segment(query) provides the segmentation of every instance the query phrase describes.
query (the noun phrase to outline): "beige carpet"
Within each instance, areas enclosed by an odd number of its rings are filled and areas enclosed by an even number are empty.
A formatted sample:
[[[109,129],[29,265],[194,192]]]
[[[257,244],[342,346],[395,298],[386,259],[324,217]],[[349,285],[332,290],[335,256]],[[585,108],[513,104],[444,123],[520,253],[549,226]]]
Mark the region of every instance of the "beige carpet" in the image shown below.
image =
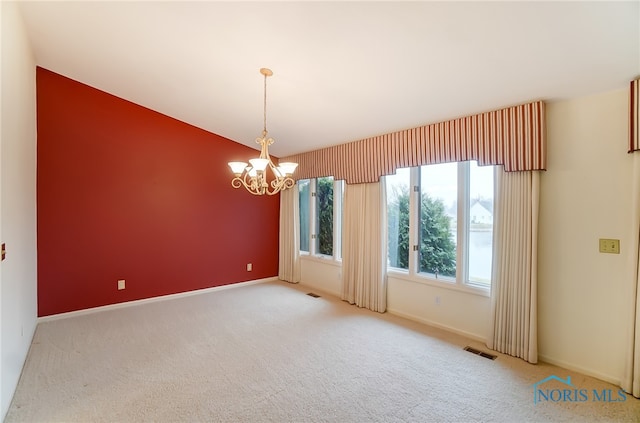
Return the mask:
[[[594,401],[590,392],[610,389],[618,400],[616,386],[546,364],[530,365],[519,359],[501,355],[494,361],[463,351],[465,344],[486,350],[482,344],[387,314],[383,315],[354,307],[331,297],[311,298],[304,287],[276,282],[231,289],[42,323],[38,326],[23,374],[5,421],[18,422],[408,422],[640,421],[640,400],[626,396],[623,402]],[[573,386],[589,394],[587,401],[533,401],[533,384],[551,375],[570,379]],[[563,390],[566,386],[554,380],[544,385],[547,389]]]

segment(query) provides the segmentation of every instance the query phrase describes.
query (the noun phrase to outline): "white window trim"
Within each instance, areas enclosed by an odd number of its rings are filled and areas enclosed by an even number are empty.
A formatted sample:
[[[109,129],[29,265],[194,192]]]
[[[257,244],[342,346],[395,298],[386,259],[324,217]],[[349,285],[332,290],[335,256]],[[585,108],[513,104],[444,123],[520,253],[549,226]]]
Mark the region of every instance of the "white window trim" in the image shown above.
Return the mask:
[[[317,178],[309,178],[309,202],[308,206],[309,214],[309,251],[299,250],[301,258],[324,263],[329,263],[337,265],[341,265],[342,261],[341,248],[341,243],[338,241],[341,239],[342,223],[340,218],[342,211],[342,201],[336,202],[336,198],[342,199],[343,187],[343,181],[334,179],[333,184],[333,196],[334,200],[333,209],[333,255],[325,255],[317,252],[317,238],[319,230],[317,223],[316,201],[317,197]]]
[[[421,193],[420,182],[420,167],[411,167],[410,172],[410,210],[409,243],[411,247],[409,253],[409,270],[391,267],[387,268],[388,275],[400,279],[469,293],[484,296],[490,296],[491,286],[482,286],[475,282],[469,280],[468,255],[468,242],[467,237],[469,226],[469,215],[470,166],[468,162],[458,162],[457,195],[458,195],[457,208],[458,219],[456,234],[457,238],[456,249],[456,277],[437,277],[431,274],[418,272],[419,252],[414,250],[412,246],[419,245],[419,219],[418,210]],[[494,171],[494,187],[495,185],[495,169]]]
[[[342,222],[343,198],[343,190],[344,184],[342,180],[334,180],[334,189],[333,196],[334,200],[333,209],[333,259],[341,263],[342,253]],[[335,200],[339,198],[339,202]]]
[[[394,278],[419,284],[441,288],[486,297],[490,297],[490,290],[470,285],[457,283],[451,278],[440,278],[436,279],[426,274],[410,275],[407,270],[389,267],[387,270],[388,277]]]

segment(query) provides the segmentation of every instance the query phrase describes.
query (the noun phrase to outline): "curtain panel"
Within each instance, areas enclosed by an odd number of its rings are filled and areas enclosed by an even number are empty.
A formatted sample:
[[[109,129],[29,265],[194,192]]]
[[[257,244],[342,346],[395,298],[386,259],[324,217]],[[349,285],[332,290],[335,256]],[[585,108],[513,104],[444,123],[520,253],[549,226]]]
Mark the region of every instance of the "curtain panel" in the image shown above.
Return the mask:
[[[637,79],[630,82],[629,109],[629,153],[640,150],[640,79]]]
[[[386,188],[384,180],[379,182],[367,184],[346,185],[344,204],[342,260],[342,299],[352,304],[382,313],[386,310],[387,276]]]
[[[626,359],[624,372],[621,379],[621,387],[627,392],[640,399],[640,78],[630,82],[629,105],[629,153],[633,153],[633,163],[632,190],[630,194],[632,199],[632,217],[630,230],[633,237],[633,241],[630,247],[630,256],[628,294],[630,299],[628,320],[629,326],[627,340]]]
[[[279,279],[293,283],[299,283],[300,277],[299,244],[300,240],[299,217],[299,198],[297,184],[292,188],[281,191],[280,196],[279,239],[279,266],[278,275]]]
[[[537,363],[537,244],[539,197],[539,172],[523,172],[509,173],[498,170],[496,174],[496,198],[495,215],[497,224],[494,229],[493,278],[492,276],[491,304],[492,314],[487,346],[494,350],[521,358],[531,363]]]
[[[621,379],[621,387],[636,398],[640,398],[640,152],[636,152],[633,156],[633,180],[631,197],[632,201],[632,212],[631,231],[633,242],[630,246],[630,258],[628,286],[629,306],[627,319],[629,326],[627,340],[625,369]]]
[[[352,184],[377,182],[381,176],[392,174],[399,168],[460,161],[477,160],[479,165],[503,165],[506,172],[540,170],[546,169],[545,103],[535,102],[391,133],[283,158],[282,161],[293,161],[299,164],[295,174],[296,180],[327,176]]]

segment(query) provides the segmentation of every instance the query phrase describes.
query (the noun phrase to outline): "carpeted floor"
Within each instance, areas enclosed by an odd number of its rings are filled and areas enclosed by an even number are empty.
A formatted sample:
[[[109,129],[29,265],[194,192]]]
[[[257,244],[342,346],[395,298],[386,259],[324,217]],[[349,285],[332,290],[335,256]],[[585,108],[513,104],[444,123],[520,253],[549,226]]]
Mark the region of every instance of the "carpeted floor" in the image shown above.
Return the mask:
[[[640,421],[640,400],[619,393],[616,386],[547,364],[531,365],[521,360],[499,354],[495,361],[462,350],[467,345],[487,351],[485,346],[456,335],[389,315],[364,310],[330,297],[312,298],[303,287],[279,281],[225,290],[47,322],[39,324],[23,373],[5,422],[437,422]],[[554,379],[538,387],[551,395],[548,400],[541,396],[534,405],[534,384],[552,375],[565,379],[570,375],[572,388]]]

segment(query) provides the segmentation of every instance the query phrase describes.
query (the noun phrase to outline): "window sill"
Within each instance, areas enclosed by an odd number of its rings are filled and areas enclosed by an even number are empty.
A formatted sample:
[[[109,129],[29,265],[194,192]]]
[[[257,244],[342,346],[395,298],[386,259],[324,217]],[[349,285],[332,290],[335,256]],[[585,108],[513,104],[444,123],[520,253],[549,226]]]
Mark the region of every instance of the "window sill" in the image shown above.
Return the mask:
[[[311,261],[326,264],[338,267],[342,267],[342,261],[338,259],[335,259],[331,256],[317,255],[313,255],[306,253],[300,252],[300,260]]]
[[[387,273],[388,277],[414,283],[437,287],[479,296],[490,297],[490,289],[486,289],[465,285],[452,280],[448,281],[420,275],[410,275],[404,272],[393,270],[389,270]]]

